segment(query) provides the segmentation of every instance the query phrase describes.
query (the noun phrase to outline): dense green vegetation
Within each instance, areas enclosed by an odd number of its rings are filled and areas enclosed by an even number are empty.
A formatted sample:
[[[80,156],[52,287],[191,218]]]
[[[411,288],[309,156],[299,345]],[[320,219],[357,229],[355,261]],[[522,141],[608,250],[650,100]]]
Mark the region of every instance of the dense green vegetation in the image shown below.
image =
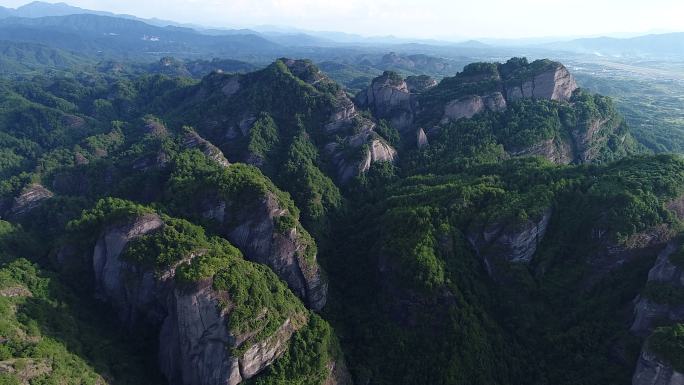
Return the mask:
[[[618,109],[630,126],[632,133],[637,140],[654,152],[669,152],[680,153],[684,152],[684,121],[682,117],[682,107],[684,103],[684,97],[681,80],[663,79],[646,74],[636,73],[624,74],[609,68],[605,69],[600,66],[591,65],[580,73],[575,73],[578,83],[587,89],[613,98]]]
[[[252,343],[261,341],[276,332],[288,318],[296,326],[302,323],[305,309],[301,303],[287,287],[268,267],[244,261],[233,260],[221,267],[213,278],[213,287],[218,290],[224,290],[229,293],[231,312],[228,319],[230,329],[238,334],[245,334],[250,336],[242,346],[249,347]],[[242,351],[238,347],[237,354]],[[228,302],[223,306],[229,306]]]
[[[339,288],[347,297],[341,305],[344,314],[362,319],[339,329],[346,347],[356,375],[380,383],[404,381],[444,383],[492,383],[518,383],[516,377],[540,383],[566,384],[623,383],[629,380],[639,346],[616,314],[638,294],[655,259],[647,257],[608,272],[594,271],[587,259],[607,242],[630,246],[632,235],[665,222],[678,229],[678,220],[663,208],[664,203],[684,192],[684,162],[678,157],[662,156],[626,160],[602,166],[562,167],[537,159],[522,159],[498,164],[473,167],[459,174],[417,175],[383,187],[379,200],[361,201],[348,223],[338,231],[345,244],[336,244],[335,258],[345,259],[343,266],[330,267],[331,283],[343,282]],[[531,266],[497,264],[499,285],[491,283],[467,239],[486,225],[506,223],[504,231],[515,232],[518,223],[537,219],[545,209],[552,209],[551,225]],[[626,340],[630,359],[623,364],[606,360],[615,338]],[[582,293],[576,289],[600,277],[601,283]],[[457,355],[440,356],[451,346],[459,346]],[[402,365],[405,355],[412,356],[412,366]],[[601,238],[596,238],[596,229],[602,229]],[[374,266],[380,266],[380,273],[372,273]],[[451,324],[460,325],[457,330],[448,329]],[[368,357],[383,356],[379,362]],[[361,232],[356,223],[365,223]],[[397,350],[397,356],[386,353]]]
[[[673,252],[668,258],[670,262],[677,266],[681,268],[684,268],[684,245]]]
[[[649,348],[661,358],[672,365],[674,369],[680,372],[684,372],[684,324],[676,324],[671,326],[657,328],[649,338],[648,343]]]
[[[420,150],[386,121],[377,121],[377,135],[400,150],[398,163],[373,163],[370,170],[344,185],[335,183],[335,171],[325,145],[336,142],[352,158],[368,148],[349,145],[344,138],[359,132],[359,124],[344,132],[327,133],[331,113],[339,112],[342,89],[306,61],[279,60],[262,70],[236,76],[215,72],[198,81],[179,77],[189,67],[168,59],[158,64],[168,71],[139,68],[31,77],[0,82],[0,214],[15,223],[0,222],[0,250],[8,255],[0,270],[0,290],[22,286],[33,295],[0,296],[0,339],[12,334],[18,342],[0,343],[0,361],[32,368],[50,355],[56,383],[92,383],[101,377],[112,383],[155,383],[157,373],[145,374],[134,360],[154,358],[149,349],[136,350],[149,336],[120,336],[112,315],[92,303],[91,263],[86,258],[103,229],[145,215],[158,215],[165,225],[128,243],[122,260],[158,272],[175,266],[177,284],[183,289],[210,282],[223,295],[229,329],[255,343],[273,335],[288,318],[297,329],[284,354],[249,383],[259,384],[322,384],[332,363],[343,369],[345,359],[356,384],[623,384],[629,382],[643,340],[629,334],[626,311],[639,293],[661,303],[681,303],[679,290],[645,281],[656,254],[652,233],[670,239],[681,230],[680,220],[666,205],[684,193],[684,160],[674,155],[643,155],[609,98],[578,91],[570,102],[519,99],[502,112],[488,112],[439,126],[430,133],[430,144]],[[247,261],[226,239],[241,223],[251,226],[257,214],[273,220],[274,236],[296,234],[298,255],[311,265],[319,260],[329,275],[330,303],[320,315],[311,314],[269,267]],[[466,95],[497,90],[503,82],[520,82],[553,64],[515,59],[504,64],[476,63],[419,96],[426,132],[442,119],[444,101]],[[514,237],[547,215],[551,217],[530,264],[506,262],[510,247],[495,241],[501,234]],[[37,182],[56,194],[22,215],[11,216],[16,196]],[[183,139],[191,127],[223,152],[232,165],[221,165],[203,148],[188,148]],[[519,156],[540,143],[549,143],[555,152],[571,151],[567,166],[536,157]],[[76,246],[75,257],[64,262],[63,245]],[[658,354],[672,358],[673,347],[666,345]],[[488,245],[478,244],[484,233],[492,235]],[[249,342],[233,348],[235,354],[243,353]],[[34,383],[51,383],[43,373]],[[372,113],[364,112],[362,119],[374,119]],[[577,140],[588,133],[594,140]]]
[[[643,295],[656,303],[678,305],[684,304],[684,294],[680,288],[676,287],[669,283],[665,282],[657,282],[651,281],[646,284]]]
[[[295,334],[288,350],[275,363],[254,379],[247,382],[248,384],[263,385],[317,385],[325,382],[328,375],[328,366],[332,361],[336,365],[343,365],[343,361],[337,340],[329,324],[315,314],[311,314],[308,324]]]
[[[303,323],[306,312],[302,304],[279,278],[267,267],[246,261],[242,257],[240,251],[222,238],[206,236],[204,229],[185,220],[162,216],[163,225],[160,230],[138,237],[129,243],[121,256],[123,260],[158,271],[175,266],[176,278],[180,284],[189,284],[202,280],[211,279],[216,290],[227,291],[229,300],[223,306],[229,309],[227,325],[233,334],[249,335],[235,351],[238,355],[253,343],[261,341],[270,336],[288,319],[295,327]],[[126,201],[112,198],[99,201],[92,210],[84,211],[80,219],[70,222],[71,231],[79,232],[84,226],[95,228],[120,223],[125,219],[129,221],[151,212],[150,208]],[[296,356],[292,359],[306,359]]]
[[[327,217],[339,208],[342,200],[339,190],[331,178],[330,166],[320,154],[321,149],[326,143],[322,129],[335,106],[335,96],[340,90],[337,84],[322,76],[310,62],[299,62],[290,69],[282,59],[262,70],[236,77],[232,75],[214,74],[207,77],[198,85],[182,92],[191,94],[199,91],[205,95],[199,109],[196,101],[182,103],[171,116],[172,121],[192,122],[200,134],[219,143],[223,143],[222,148],[231,160],[248,162],[259,166],[263,172],[277,184],[290,193],[302,212],[302,221],[311,232],[319,233],[328,229]],[[252,116],[254,120],[251,124],[248,136],[225,142],[224,133],[208,126],[206,116],[229,116],[228,124],[242,126]],[[222,92],[225,83],[237,78],[242,87],[228,99]]]
[[[105,379],[112,384],[137,384],[141,381],[151,384],[162,384],[160,376],[154,366],[149,343],[154,340],[141,334],[132,336],[123,332],[109,309],[87,297],[83,297],[60,281],[60,277],[53,272],[40,268],[37,264],[19,256],[31,249],[32,238],[20,228],[1,221],[0,237],[2,242],[2,252],[0,256],[0,335],[0,363],[4,368],[0,378],[7,384],[31,383],[36,384],[98,384]],[[37,259],[38,255],[26,255],[27,258]]]

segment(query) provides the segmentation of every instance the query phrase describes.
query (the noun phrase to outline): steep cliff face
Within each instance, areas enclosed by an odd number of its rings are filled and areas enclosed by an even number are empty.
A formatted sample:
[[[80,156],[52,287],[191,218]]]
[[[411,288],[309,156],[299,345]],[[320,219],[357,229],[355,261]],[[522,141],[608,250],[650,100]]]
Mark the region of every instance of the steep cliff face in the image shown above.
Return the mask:
[[[626,140],[629,135],[624,130],[623,123],[615,114],[604,113],[597,116],[593,116],[585,121],[577,123],[577,127],[570,131],[572,142],[574,149],[574,158],[577,163],[588,163],[600,158],[602,150],[606,148],[607,143],[615,133],[616,139],[621,144]]]
[[[227,290],[217,289],[213,275],[194,282],[178,281],[177,270],[179,266],[192,264],[196,258],[202,258],[202,252],[194,251],[168,266],[160,268],[132,262],[122,258],[122,251],[135,239],[161,230],[165,225],[157,215],[149,214],[132,219],[128,223],[106,227],[98,239],[93,252],[93,265],[97,290],[100,296],[114,306],[121,320],[130,327],[143,324],[159,329],[159,365],[170,384],[187,385],[235,385],[258,374],[284,352],[293,333],[306,323],[306,314],[301,310],[291,312],[274,332],[262,338],[253,338],[259,331],[237,330],[230,320],[231,312],[241,311],[237,306],[245,306],[231,299],[234,294]],[[263,312],[271,312],[271,308],[264,308]],[[224,268],[237,268],[227,264]]]
[[[572,145],[566,141],[558,140],[554,138],[541,141],[528,147],[526,147],[519,149],[512,149],[508,152],[513,156],[538,156],[559,164],[567,164],[571,163],[575,160],[575,156]]]
[[[567,69],[559,63],[553,63],[541,72],[521,81],[520,84],[515,84],[517,79],[508,80],[509,84],[506,88],[506,96],[509,101],[513,101],[522,98],[538,98],[562,101],[569,101],[573,93],[578,87],[573,77]]]
[[[632,385],[684,385],[684,374],[673,369],[671,365],[662,361],[654,354],[646,349],[643,349],[638,359],[637,366],[632,381]]]
[[[551,209],[546,209],[540,217],[533,220],[528,220],[521,224],[513,225],[506,225],[498,223],[489,224],[481,228],[470,229],[468,236],[469,241],[478,254],[483,260],[488,271],[492,275],[496,275],[496,265],[504,262],[509,263],[529,263],[537,249],[546,232],[551,215]]]
[[[415,94],[423,92],[428,90],[433,87],[434,87],[439,83],[435,79],[426,75],[421,75],[417,76],[408,76],[405,80],[409,92]]]
[[[337,108],[331,116],[325,127],[330,141],[324,146],[324,150],[335,167],[337,181],[344,184],[354,177],[366,172],[374,162],[394,162],[397,152],[388,142],[375,132],[375,123],[359,114],[356,110],[352,101],[345,95],[339,95]],[[337,137],[342,139],[331,140]]]
[[[327,283],[319,266],[316,261],[316,252],[311,240],[307,240],[300,227],[296,226],[279,230],[277,225],[281,218],[289,214],[279,204],[275,196],[270,193],[251,205],[242,206],[217,196],[202,196],[203,217],[219,221],[223,235],[242,250],[244,254],[249,260],[267,265],[287,283],[291,290],[305,302],[311,309],[320,310],[325,305],[327,294]]]
[[[429,133],[439,132],[439,127],[463,119],[468,119],[485,112],[499,113],[505,111],[510,104],[520,99],[541,99],[568,103],[577,88],[574,78],[562,64],[542,59],[529,64],[526,59],[514,58],[505,63],[474,63],[467,66],[461,72],[438,83],[426,77],[410,77],[405,80],[395,72],[387,72],[373,80],[370,86],[357,95],[356,102],[360,107],[370,109],[376,118],[386,120],[403,133],[419,127],[427,127]],[[566,135],[555,140],[543,139],[524,147],[509,149],[512,156],[542,156],[557,163],[569,163],[573,161],[590,161],[598,157],[607,135],[594,135],[599,131],[611,131],[604,126],[605,122],[598,119],[572,131],[575,144],[566,139]]]
[[[659,254],[654,266],[649,272],[646,290],[635,300],[634,319],[630,331],[638,335],[645,336],[652,332],[657,323],[667,322],[684,321],[684,294],[678,296],[673,294],[678,291],[684,293],[684,269],[671,261],[672,256],[681,248],[675,243],[671,243]]]
[[[331,176],[338,181],[343,183],[366,170],[365,162],[393,160],[386,156],[371,157],[355,156],[367,147],[379,146],[374,141],[384,142],[383,147],[392,147],[374,132],[375,123],[359,114],[353,102],[341,88],[309,61],[283,58],[262,70],[242,75],[211,74],[190,91],[191,96],[184,100],[174,113],[180,122],[193,124],[203,136],[219,147],[233,161],[247,162],[263,169],[270,163],[277,163],[287,156],[287,147],[274,145],[292,142],[292,136],[304,131],[323,157],[329,159],[337,166]],[[400,92],[392,92],[380,86],[377,97],[383,99],[387,98],[392,105],[403,105],[409,99],[403,99]],[[266,125],[261,117],[265,115],[270,120]],[[208,109],[203,106],[208,104],[214,106]]]
[[[326,146],[326,151],[330,154],[331,159],[337,170],[337,178],[340,182],[344,183],[356,176],[369,170],[372,163],[381,161],[390,162],[394,162],[397,155],[397,151],[374,133],[368,131],[357,134],[350,138],[345,144],[335,143],[331,143]]]
[[[104,231],[97,240],[92,255],[92,263],[97,295],[110,300],[118,312],[120,320],[131,326],[147,317],[147,312],[140,314],[139,310],[156,302],[157,283],[152,272],[143,273],[135,287],[129,287],[124,284],[124,276],[127,270],[133,269],[125,261],[121,260],[120,256],[125,247],[131,240],[161,228],[163,223],[160,217],[154,214],[150,214],[137,218],[129,223],[118,226],[112,226]],[[160,313],[155,315],[160,318]]]
[[[416,134],[417,138],[417,144],[418,148],[422,148],[428,145],[429,141],[425,132],[423,128],[419,128]]]
[[[463,118],[470,118],[477,114],[486,110],[497,112],[506,109],[506,101],[500,92],[495,92],[491,94],[482,96],[478,95],[472,95],[459,99],[448,102],[444,108],[444,113],[441,122],[443,124]]]
[[[609,99],[580,92],[572,75],[562,64],[547,60],[539,60],[529,63],[524,59],[515,58],[503,63],[474,63],[466,66],[463,71],[434,85],[427,80],[405,79],[393,72],[387,72],[373,80],[370,86],[357,95],[356,102],[361,108],[369,108],[376,118],[386,120],[403,133],[411,133],[421,127],[427,128],[428,140],[436,141],[439,132],[462,119],[470,119],[485,113],[480,123],[492,126],[492,130],[510,156],[540,156],[556,163],[585,163],[606,161],[634,150],[635,144]],[[525,118],[512,124],[510,115],[524,116]]]
[[[359,93],[356,98],[356,103],[363,108],[370,108],[373,113],[377,118],[389,120],[398,130],[405,130],[411,126],[413,117],[413,111],[411,93],[406,81],[399,75],[393,72],[385,71],[382,75],[374,79],[369,88]]]
[[[468,118],[486,110],[496,112],[505,110],[510,103],[522,98],[532,98],[563,101],[569,101],[574,91],[578,88],[571,74],[562,64],[542,59],[529,64],[525,59],[514,58],[503,64],[497,63],[474,63],[467,66],[454,77],[444,79],[435,87],[429,89],[417,99],[415,111],[416,120],[422,123],[434,119],[436,114],[443,110],[444,114],[440,117],[440,123],[443,124],[463,118]]]

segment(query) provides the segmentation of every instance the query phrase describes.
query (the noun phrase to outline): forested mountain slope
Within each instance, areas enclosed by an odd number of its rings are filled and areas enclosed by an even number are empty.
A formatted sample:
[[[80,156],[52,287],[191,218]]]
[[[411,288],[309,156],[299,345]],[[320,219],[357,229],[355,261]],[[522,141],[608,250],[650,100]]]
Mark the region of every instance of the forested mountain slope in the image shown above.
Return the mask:
[[[475,63],[438,83],[426,76],[403,77],[386,71],[354,97],[307,60],[281,59],[252,73],[235,62],[239,75],[215,71],[197,80],[168,60],[169,70],[118,67],[66,75],[51,74],[0,82],[0,252],[0,309],[8,321],[0,325],[0,380],[38,383],[307,384],[677,384],[682,375],[682,221],[684,217],[684,160],[674,155],[650,155],[633,139],[610,99],[578,89],[569,71],[559,63],[515,58],[505,63]],[[53,323],[45,314],[55,308],[64,309]]]

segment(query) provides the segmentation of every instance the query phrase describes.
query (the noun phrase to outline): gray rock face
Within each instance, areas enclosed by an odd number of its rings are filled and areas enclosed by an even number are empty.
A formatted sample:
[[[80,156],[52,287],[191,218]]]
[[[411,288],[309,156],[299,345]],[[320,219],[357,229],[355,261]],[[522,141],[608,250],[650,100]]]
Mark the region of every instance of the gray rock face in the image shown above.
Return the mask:
[[[444,115],[441,121],[442,124],[446,124],[450,121],[455,121],[462,118],[471,118],[476,114],[482,112],[485,108],[483,100],[479,95],[472,95],[460,99],[451,101],[444,106]]]
[[[641,294],[635,301],[634,320],[630,329],[631,332],[637,335],[646,336],[652,332],[657,321],[684,321],[684,304],[659,304]],[[676,243],[671,243],[659,254],[654,266],[649,272],[648,281],[667,284],[679,289],[684,290],[684,269],[677,266],[672,263],[669,258],[672,253],[677,249]]]
[[[417,144],[418,148],[422,148],[428,145],[429,144],[427,136],[425,132],[422,128],[420,128],[417,133]]]
[[[549,139],[535,144],[529,147],[521,149],[512,149],[508,152],[513,156],[539,156],[558,164],[569,164],[575,159],[572,147],[565,141],[558,143],[553,139]]]
[[[405,130],[412,124],[413,118],[413,112],[411,96],[407,83],[402,78],[395,74],[390,72],[385,72],[382,76],[375,78],[372,82],[371,86],[357,95],[357,102],[360,106],[370,108],[376,117],[390,120],[393,126],[399,130]]]
[[[338,105],[331,115],[328,122],[325,127],[325,131],[328,133],[336,133],[353,124],[354,119],[358,117],[358,113],[354,104],[347,96],[341,96],[338,100]]]
[[[139,314],[139,309],[147,307],[156,302],[157,283],[153,274],[139,271],[133,266],[120,259],[120,255],[131,240],[159,229],[164,225],[159,215],[150,214],[138,218],[133,222],[118,226],[113,226],[104,231],[97,241],[93,250],[92,261],[96,287],[96,293],[99,297],[109,300],[118,312],[121,321],[130,326],[140,321],[150,314],[143,315]],[[125,285],[123,280],[128,272],[139,276],[135,286]],[[157,313],[157,322],[161,315]]]
[[[24,188],[20,194],[20,195],[15,198],[10,209],[9,214],[10,217],[16,217],[25,214],[34,209],[43,201],[52,197],[54,194],[40,184],[31,184]]]
[[[324,150],[337,170],[337,180],[341,183],[345,183],[354,177],[367,171],[373,162],[384,161],[394,162],[396,155],[396,150],[383,139],[374,131],[375,127],[374,122],[359,115],[354,106],[353,102],[345,95],[339,94],[337,100],[338,109],[331,115],[329,123],[325,127],[327,133],[331,135],[331,141],[336,137],[341,137],[342,141],[334,140],[325,145]]]
[[[439,83],[435,79],[425,75],[421,75],[419,76],[409,76],[405,79],[408,89],[410,93],[420,93],[428,90],[434,87]]]
[[[547,209],[541,216],[535,220],[529,220],[524,223],[513,228],[499,224],[488,225],[484,228],[470,230],[468,236],[468,240],[477,252],[480,257],[482,257],[489,273],[494,275],[494,266],[495,262],[500,261],[511,263],[529,263],[535,253],[538,246],[545,234],[551,215],[551,210]]]
[[[657,321],[668,320],[684,320],[684,305],[675,306],[667,304],[659,304],[643,296],[639,296],[636,300],[634,312],[635,316],[630,331],[638,335],[645,336],[655,328]]]
[[[586,127],[578,128],[571,133],[576,151],[575,157],[578,162],[585,163],[592,161],[597,157],[602,143],[606,141],[606,137],[601,135],[601,130],[605,127],[609,120],[593,120],[588,123]]]
[[[248,347],[245,353],[238,357],[231,356],[231,348],[241,345],[249,336],[233,335],[227,327],[231,306],[219,306],[230,302],[229,293],[213,290],[211,279],[195,283],[179,285],[175,282],[175,268],[181,263],[188,262],[197,255],[189,255],[185,259],[162,271],[158,272],[126,262],[119,257],[130,240],[161,228],[164,224],[157,215],[149,214],[122,225],[107,227],[98,240],[93,251],[93,265],[98,295],[113,305],[122,321],[131,328],[141,323],[160,328],[159,339],[159,363],[161,370],[171,385],[235,385],[255,375],[273,362],[287,348],[289,339],[297,329],[288,318],[273,335]]]
[[[227,168],[230,164],[223,154],[221,150],[195,132],[191,131],[186,133],[183,137],[183,141],[182,145],[186,148],[190,149],[194,148],[198,149],[209,158],[213,160],[220,165]]]
[[[219,312],[218,302],[220,294],[213,291],[210,283],[200,283],[189,289],[180,290],[174,287],[166,296],[166,307],[170,313],[164,318],[160,331],[159,366],[171,384],[189,384],[198,385],[209,384],[234,385],[243,381],[239,368],[239,358],[229,356],[228,346],[235,344],[235,337],[230,335],[226,326],[226,315]]]
[[[311,308],[319,311],[325,304],[327,297],[327,286],[316,260],[308,261],[305,256],[305,251],[307,246],[297,232],[296,228],[291,229],[285,233],[280,233],[276,230],[274,222],[276,218],[287,213],[279,205],[273,194],[269,194],[253,207],[232,207],[230,202],[226,202],[218,199],[207,201],[203,215],[207,218],[215,219],[224,225],[222,230],[227,239],[238,247],[249,260],[267,265],[282,279],[288,284],[289,288]]]
[[[226,80],[226,81],[222,86],[221,90],[226,97],[230,97],[237,93],[240,89],[240,85],[239,78],[238,76],[233,76]]]
[[[676,371],[668,364],[665,363],[660,360],[652,353],[645,349],[642,351],[638,361],[636,369],[632,379],[632,385],[684,385],[684,374]]]
[[[467,96],[463,98],[451,101],[444,106],[444,114],[441,123],[443,124],[463,118],[470,118],[486,109],[493,111],[501,111],[507,108],[506,100],[500,92],[496,92],[485,96],[475,95]]]
[[[370,147],[367,152],[365,156],[365,160],[362,164],[361,172],[365,172],[369,170],[372,163],[377,162],[383,161],[388,162],[393,162],[397,156],[396,150],[383,141],[378,139],[375,139],[370,142]]]
[[[252,346],[244,353],[239,362],[240,373],[243,378],[248,379],[256,375],[273,362],[287,349],[289,339],[296,330],[289,318],[281,326],[278,331],[263,341]]]
[[[553,100],[566,101],[570,99],[573,93],[578,87],[574,79],[567,69],[559,64],[552,69],[538,74],[531,79],[518,86],[510,87],[507,88],[507,100],[511,101],[523,98],[540,98]]]
[[[343,146],[337,143],[331,143],[326,146],[326,150],[337,170],[337,179],[342,183],[346,183],[354,177],[369,170],[373,162],[383,161],[392,162],[396,159],[397,153],[395,149],[383,140],[374,137],[374,133],[370,131],[360,133],[349,138],[346,144],[354,149],[359,154],[350,156],[349,150],[345,150]],[[364,144],[367,148],[365,150],[361,149]]]
[[[351,376],[343,359],[338,360],[329,362],[327,366],[329,374],[325,381],[322,385],[353,385],[353,382]]]

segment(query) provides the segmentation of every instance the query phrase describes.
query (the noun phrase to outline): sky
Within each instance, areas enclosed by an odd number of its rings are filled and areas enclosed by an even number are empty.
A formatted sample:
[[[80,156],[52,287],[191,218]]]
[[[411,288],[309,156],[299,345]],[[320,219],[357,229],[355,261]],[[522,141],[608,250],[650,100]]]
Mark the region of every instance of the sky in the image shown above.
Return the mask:
[[[592,36],[610,34],[684,31],[684,1],[680,0],[446,0],[65,0],[69,4],[83,8],[129,14],[146,18],[157,18],[217,27],[244,28],[266,25],[287,26],[305,30],[346,32],[370,36],[394,36],[412,38],[458,39],[483,38],[510,38]],[[0,0],[0,5],[12,8],[25,4],[27,0]]]

